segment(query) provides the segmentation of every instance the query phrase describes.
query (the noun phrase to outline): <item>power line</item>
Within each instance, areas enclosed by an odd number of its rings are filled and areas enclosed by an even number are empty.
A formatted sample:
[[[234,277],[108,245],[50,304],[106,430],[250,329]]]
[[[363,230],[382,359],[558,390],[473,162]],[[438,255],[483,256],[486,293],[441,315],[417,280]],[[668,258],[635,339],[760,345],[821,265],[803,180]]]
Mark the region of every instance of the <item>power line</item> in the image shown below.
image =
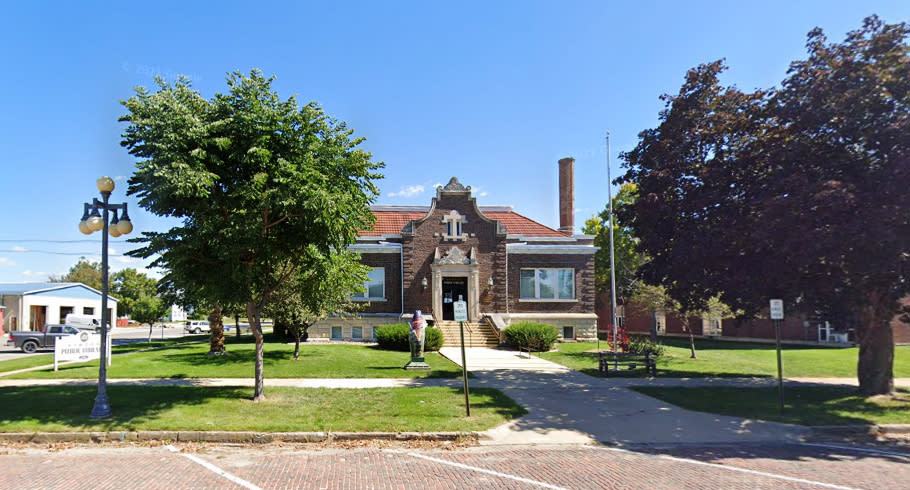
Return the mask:
[[[62,244],[71,243],[96,243],[97,240],[88,239],[72,240],[60,240],[38,239],[0,239],[0,243],[32,242],[45,243],[58,243]],[[109,243],[122,244],[129,243],[127,240],[109,240]]]
[[[55,255],[78,256],[90,256],[97,255],[101,251],[85,252],[59,252],[43,250],[37,250],[29,249],[25,250],[5,249],[0,249],[0,253],[34,253]],[[111,253],[108,255],[117,256],[127,256],[124,254]]]

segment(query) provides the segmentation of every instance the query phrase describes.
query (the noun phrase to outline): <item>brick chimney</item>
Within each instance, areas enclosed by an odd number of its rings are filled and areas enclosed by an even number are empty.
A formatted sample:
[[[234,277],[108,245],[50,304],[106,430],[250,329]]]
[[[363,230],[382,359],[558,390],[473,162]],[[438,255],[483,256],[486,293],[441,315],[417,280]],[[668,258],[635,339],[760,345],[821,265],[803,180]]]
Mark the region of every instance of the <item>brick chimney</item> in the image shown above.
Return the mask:
[[[568,157],[559,160],[559,208],[560,224],[559,231],[570,236],[574,235],[574,158]]]

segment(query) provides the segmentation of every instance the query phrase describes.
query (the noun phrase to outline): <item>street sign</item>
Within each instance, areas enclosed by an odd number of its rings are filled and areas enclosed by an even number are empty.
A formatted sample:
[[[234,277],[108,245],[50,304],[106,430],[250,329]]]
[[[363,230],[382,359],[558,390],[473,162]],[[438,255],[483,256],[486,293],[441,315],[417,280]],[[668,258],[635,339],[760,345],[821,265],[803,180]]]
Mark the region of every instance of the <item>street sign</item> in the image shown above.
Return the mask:
[[[467,314],[467,305],[465,301],[456,301],[453,303],[454,309],[454,321],[468,321]]]
[[[101,354],[100,335],[95,334],[83,331],[78,334],[59,337],[55,343],[55,348],[54,367],[56,372],[59,361],[85,361],[99,359]],[[108,336],[107,355],[107,361],[110,366],[110,360],[111,338]]]
[[[770,299],[770,316],[772,320],[783,320],[784,318],[783,299]]]

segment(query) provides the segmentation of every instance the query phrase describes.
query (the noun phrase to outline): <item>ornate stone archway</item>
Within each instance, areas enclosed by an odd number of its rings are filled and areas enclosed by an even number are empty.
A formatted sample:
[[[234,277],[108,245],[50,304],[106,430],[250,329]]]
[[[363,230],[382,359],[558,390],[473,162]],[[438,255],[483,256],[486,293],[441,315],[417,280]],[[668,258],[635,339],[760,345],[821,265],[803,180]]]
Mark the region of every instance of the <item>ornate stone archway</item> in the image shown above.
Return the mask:
[[[450,247],[437,247],[433,261],[430,266],[432,275],[432,298],[433,318],[438,321],[443,319],[443,277],[463,277],[467,279],[467,297],[468,321],[475,322],[480,321],[479,282],[479,265],[476,260],[476,253],[473,247],[466,253],[456,246]]]

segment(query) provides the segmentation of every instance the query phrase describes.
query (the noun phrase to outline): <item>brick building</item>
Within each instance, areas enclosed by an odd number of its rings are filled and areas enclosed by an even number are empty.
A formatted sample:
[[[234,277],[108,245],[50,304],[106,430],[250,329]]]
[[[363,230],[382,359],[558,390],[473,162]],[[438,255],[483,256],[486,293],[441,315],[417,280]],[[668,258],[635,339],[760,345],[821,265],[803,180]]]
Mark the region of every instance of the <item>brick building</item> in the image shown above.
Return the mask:
[[[366,291],[354,299],[365,302],[365,308],[354,317],[328,319],[310,328],[310,338],[365,340],[372,338],[375,326],[408,321],[418,308],[434,323],[442,328],[454,321],[453,302],[461,298],[467,302],[469,331],[488,338],[486,343],[494,343],[502,329],[515,322],[530,321],[551,324],[567,340],[594,340],[596,333],[593,236],[574,235],[573,158],[559,161],[560,229],[553,229],[515,212],[511,206],[479,206],[470,186],[465,187],[454,177],[443,187],[439,187],[429,206],[372,206],[376,221],[371,230],[365,230],[351,249],[359,253],[363,263],[372,267]]]

